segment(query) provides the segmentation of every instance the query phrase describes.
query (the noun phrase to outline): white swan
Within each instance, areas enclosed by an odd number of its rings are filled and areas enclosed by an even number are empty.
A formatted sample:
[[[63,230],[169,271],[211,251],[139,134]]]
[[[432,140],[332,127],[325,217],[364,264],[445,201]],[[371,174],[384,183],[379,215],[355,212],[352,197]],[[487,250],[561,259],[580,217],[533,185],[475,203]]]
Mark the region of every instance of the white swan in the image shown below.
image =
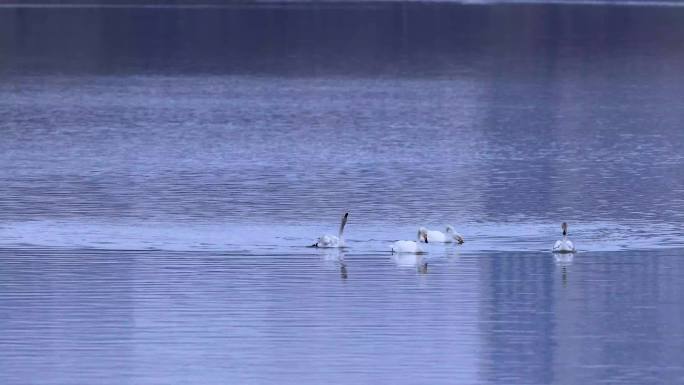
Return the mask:
[[[427,231],[423,228],[418,230],[417,241],[397,241],[392,244],[391,247],[393,253],[404,253],[419,254],[423,252],[419,244],[421,241],[425,240],[426,244],[428,241],[428,236]]]
[[[567,238],[567,232],[568,226],[566,222],[563,222],[561,226],[562,230],[563,238],[560,240],[556,241],[553,247],[552,251],[558,253],[572,253],[576,251],[575,247],[572,241]]]
[[[429,242],[440,243],[448,243],[457,242],[459,245],[464,243],[464,239],[459,233],[455,232],[453,227],[450,225],[446,225],[446,233],[442,233],[441,231],[433,230],[428,230],[424,228],[420,228],[427,233],[427,239]]]
[[[338,234],[337,236],[327,234],[320,237],[318,239],[311,247],[330,248],[341,248],[345,246],[343,235],[344,228],[346,224],[348,216],[348,213],[345,213],[342,218]]]

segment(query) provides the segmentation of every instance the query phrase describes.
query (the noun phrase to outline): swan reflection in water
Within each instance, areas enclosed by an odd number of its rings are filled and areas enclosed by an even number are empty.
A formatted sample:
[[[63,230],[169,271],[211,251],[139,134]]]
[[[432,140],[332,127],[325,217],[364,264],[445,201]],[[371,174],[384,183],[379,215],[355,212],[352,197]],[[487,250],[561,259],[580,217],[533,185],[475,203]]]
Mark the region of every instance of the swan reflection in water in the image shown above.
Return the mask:
[[[418,272],[423,274],[427,273],[428,269],[428,263],[425,258],[423,254],[393,254],[391,258],[396,265],[401,268],[416,268]]]
[[[348,274],[346,264],[342,262],[340,264],[340,272],[341,278],[345,280],[348,278]]]
[[[334,266],[339,266],[340,271],[340,275],[343,280],[348,278],[348,272],[347,267],[344,256],[345,257],[344,251],[341,247],[336,249],[327,249],[325,252],[323,257],[325,261]]]
[[[553,253],[554,258],[556,265],[561,268],[562,283],[564,287],[567,286],[568,276],[568,267],[572,265],[574,258],[574,254],[570,253]]]

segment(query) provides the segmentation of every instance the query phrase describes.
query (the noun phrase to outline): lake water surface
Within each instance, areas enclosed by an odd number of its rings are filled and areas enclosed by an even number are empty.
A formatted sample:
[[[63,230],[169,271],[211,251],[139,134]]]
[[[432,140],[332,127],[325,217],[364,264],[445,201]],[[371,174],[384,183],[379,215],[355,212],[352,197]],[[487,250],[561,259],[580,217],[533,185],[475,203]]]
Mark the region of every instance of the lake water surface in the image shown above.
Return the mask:
[[[609,383],[632,384],[684,382],[684,132],[683,85],[684,9],[558,5],[472,6],[437,4],[316,5],[191,8],[0,8],[0,242],[0,384],[276,384]],[[467,240],[462,246],[430,244],[421,258],[391,256],[388,245],[398,239],[413,239],[419,226],[441,229],[451,223]],[[345,251],[308,248],[319,234],[336,232],[341,214],[349,212]],[[558,258],[549,252],[565,220],[579,251],[573,258]]]

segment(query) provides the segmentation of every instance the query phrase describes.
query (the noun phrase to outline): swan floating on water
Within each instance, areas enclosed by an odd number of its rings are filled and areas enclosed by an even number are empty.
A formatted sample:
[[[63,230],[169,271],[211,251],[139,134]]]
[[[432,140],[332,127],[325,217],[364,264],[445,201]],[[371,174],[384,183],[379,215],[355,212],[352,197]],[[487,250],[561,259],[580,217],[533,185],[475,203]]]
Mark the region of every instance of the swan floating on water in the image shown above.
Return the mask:
[[[457,242],[459,245],[464,243],[464,238],[458,233],[454,229],[451,225],[447,225],[445,233],[435,230],[428,230],[421,226],[421,230],[423,230],[427,233],[427,237],[426,241],[437,243],[448,243]]]
[[[423,251],[419,244],[424,240],[428,244],[428,234],[426,229],[422,228],[418,232],[416,241],[407,241],[403,240],[394,242],[391,247],[393,253],[404,253],[419,254],[423,253]]]
[[[345,213],[342,218],[338,234],[337,236],[327,234],[322,236],[318,238],[317,242],[312,245],[312,247],[329,248],[341,248],[345,247],[345,241],[344,243],[343,233],[347,220],[349,214]]]
[[[568,226],[566,222],[563,222],[561,226],[562,230],[563,238],[555,243],[553,247],[552,251],[556,253],[574,253],[576,250],[574,245],[572,241],[567,238],[567,232]]]

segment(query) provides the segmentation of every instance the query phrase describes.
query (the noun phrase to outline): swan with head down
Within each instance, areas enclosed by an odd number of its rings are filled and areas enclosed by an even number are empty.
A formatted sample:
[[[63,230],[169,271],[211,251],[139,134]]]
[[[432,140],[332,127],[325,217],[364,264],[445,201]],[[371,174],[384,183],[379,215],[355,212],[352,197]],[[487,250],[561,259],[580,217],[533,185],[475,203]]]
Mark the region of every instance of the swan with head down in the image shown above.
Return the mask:
[[[447,225],[445,233],[435,230],[429,230],[421,226],[421,230],[423,230],[427,233],[427,237],[426,241],[433,243],[450,243],[457,242],[459,245],[464,243],[464,238],[458,233],[454,229],[451,225]]]

